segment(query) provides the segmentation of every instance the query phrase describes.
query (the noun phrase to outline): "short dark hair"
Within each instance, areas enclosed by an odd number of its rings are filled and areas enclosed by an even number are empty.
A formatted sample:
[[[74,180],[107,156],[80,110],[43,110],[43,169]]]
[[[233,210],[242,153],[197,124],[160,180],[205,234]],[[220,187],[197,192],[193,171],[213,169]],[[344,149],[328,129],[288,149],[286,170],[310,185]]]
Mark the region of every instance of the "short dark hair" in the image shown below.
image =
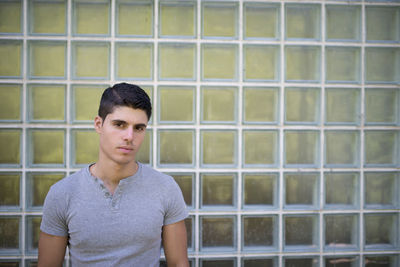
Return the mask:
[[[136,85],[125,83],[120,83],[108,88],[103,92],[100,103],[98,114],[104,121],[107,115],[113,112],[116,106],[123,106],[130,107],[134,109],[140,109],[146,112],[149,121],[151,116],[152,110],[151,102],[149,97],[143,89]]]

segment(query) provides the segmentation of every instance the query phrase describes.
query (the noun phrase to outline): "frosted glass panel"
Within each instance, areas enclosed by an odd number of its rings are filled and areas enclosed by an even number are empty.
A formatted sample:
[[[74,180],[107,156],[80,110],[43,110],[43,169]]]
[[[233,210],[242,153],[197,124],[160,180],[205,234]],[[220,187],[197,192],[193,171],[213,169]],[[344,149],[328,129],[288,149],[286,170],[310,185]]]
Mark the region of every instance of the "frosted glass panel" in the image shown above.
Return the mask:
[[[29,254],[36,254],[37,252],[39,240],[40,228],[41,220],[41,216],[30,216],[26,217],[26,222],[27,232],[28,230],[27,236],[26,249]]]
[[[205,267],[230,267],[235,266],[235,260],[231,259],[211,259],[205,260],[207,259],[200,259],[200,266]]]
[[[28,114],[31,120],[38,120],[65,121],[65,86],[61,85],[29,85],[30,95],[30,111]]]
[[[252,174],[248,173],[243,176],[244,183],[243,181],[244,193],[244,206],[249,207],[259,205],[265,205],[272,206],[276,204],[276,198],[278,194],[277,189],[277,174]]]
[[[285,187],[285,205],[288,209],[292,208],[296,208],[296,206],[310,207],[317,207],[319,198],[318,197],[319,175],[315,173],[301,173],[303,174],[294,173],[296,174],[286,173],[284,177]]]
[[[202,89],[202,121],[207,123],[218,122],[234,122],[236,119],[235,109],[236,107],[236,88],[224,87],[206,87]]]
[[[136,160],[142,163],[149,164],[151,163],[151,155],[152,155],[151,151],[152,145],[151,147],[152,141],[152,130],[147,129],[146,132],[146,134],[143,142],[138,152],[135,157]]]
[[[285,12],[286,18],[285,22],[286,26],[286,39],[320,39],[320,5],[294,4],[287,4]]]
[[[358,124],[360,120],[360,93],[359,89],[351,88],[327,88],[325,92],[325,124]]]
[[[333,166],[338,165],[351,167],[352,166],[358,166],[359,162],[359,133],[356,131],[325,131],[325,164],[328,166]]]
[[[73,154],[72,163],[74,165],[83,165],[90,164],[96,162],[98,158],[99,148],[99,137],[98,133],[93,130],[74,130],[72,133],[72,138],[73,142],[72,153]]]
[[[374,255],[370,256],[364,256],[365,267],[394,267],[397,265],[399,258],[399,256],[397,255],[383,255],[381,256]]]
[[[167,122],[171,123],[174,122],[176,123],[183,122],[189,123],[194,121],[194,111],[195,99],[194,88],[190,87],[159,87],[160,101],[160,122]],[[176,104],[179,103],[179,105]]]
[[[320,48],[316,46],[288,46],[285,48],[286,58],[285,66],[286,70],[285,79],[288,81],[309,81],[314,82],[320,80]]]
[[[29,24],[31,33],[40,34],[65,34],[66,30],[66,1],[31,1],[31,7],[30,11],[31,19],[31,23]]]
[[[15,129],[0,129],[0,165],[18,164],[20,163],[21,143],[21,130]]]
[[[222,45],[204,44],[202,47],[202,79],[207,80],[214,80],[218,79],[229,80],[237,80],[237,47],[234,45]]]
[[[400,122],[399,118],[400,104],[400,94],[398,89],[373,89],[367,88],[365,91],[365,120],[367,124],[395,124]]]
[[[318,156],[319,136],[318,132],[314,131],[285,131],[285,165],[301,165],[316,166],[318,163]]]
[[[326,80],[329,82],[360,82],[360,48],[338,47],[326,47]]]
[[[400,78],[399,70],[400,68],[399,62],[400,62],[400,48],[385,48],[369,47],[365,49],[366,79],[367,82],[374,83],[384,82],[388,83],[399,82]]]
[[[185,202],[187,206],[192,206],[193,202],[193,196],[192,198],[193,192],[193,178],[194,178],[192,174],[168,174],[172,176],[179,186],[182,192],[184,199]],[[188,233],[192,233],[190,232],[188,228]],[[188,235],[188,239],[190,236],[192,235]]]
[[[244,239],[243,246],[245,250],[263,249],[274,246],[276,242],[274,234],[276,217],[266,217],[256,216],[252,217],[248,216],[244,216],[242,224],[243,224],[243,231]]]
[[[20,33],[21,31],[21,18],[22,6],[21,1],[3,1],[1,2],[0,3],[0,32],[3,33]]]
[[[236,37],[237,33],[237,10],[238,6],[234,3],[203,3],[202,18],[202,24],[203,36],[206,37],[232,38]]]
[[[86,79],[90,78],[97,79],[104,79],[108,78],[109,74],[109,43],[95,42],[83,42],[81,43],[73,43],[73,50],[72,48],[74,65],[72,69],[73,74],[74,78],[81,79]]]
[[[366,37],[367,41],[400,41],[400,7],[389,7],[379,6],[381,7],[367,6],[366,9]]]
[[[30,136],[29,143],[31,146],[31,154],[29,160],[30,165],[40,165],[45,164],[60,165],[64,165],[64,153],[65,131],[63,130],[30,130],[29,135]]]
[[[159,75],[160,79],[187,79],[191,80],[195,78],[195,73],[196,51],[195,46],[190,44],[189,45],[183,44],[159,44]]]
[[[325,267],[355,267],[359,266],[359,258],[358,256],[354,257],[338,256],[336,256],[331,257],[326,257],[325,260]]]
[[[13,84],[0,84],[0,120],[21,120],[21,95],[22,97],[21,90],[21,85]]]
[[[66,43],[62,42],[38,42],[32,41],[30,44],[30,63],[29,67],[30,69],[30,76],[35,78],[42,77],[48,77],[63,78],[66,74],[65,68],[66,64],[65,58],[66,56]]]
[[[285,88],[285,122],[289,124],[290,123],[312,123],[314,124],[319,122],[319,102],[320,88]]]
[[[247,130],[243,132],[244,156],[244,165],[254,165],[258,166],[275,165],[278,163],[278,133],[274,131],[255,131]]]
[[[298,216],[284,216],[284,245],[286,250],[294,249],[297,246],[300,250],[300,246],[306,247],[308,250],[312,248],[317,248],[318,242],[318,231],[316,231],[318,225],[318,221],[317,216],[310,215]]]
[[[0,62],[0,77],[4,77],[8,76],[13,77],[17,77],[21,76],[22,60],[22,42],[18,41],[0,40],[0,58],[2,59]],[[11,61],[14,64],[10,64]]]
[[[244,53],[245,57],[244,62],[244,74],[245,80],[278,80],[279,78],[279,48],[272,46],[250,45],[246,45],[244,49]]]
[[[400,177],[398,173],[390,172],[383,173],[373,172],[364,173],[365,185],[365,206],[377,208],[390,207],[398,206],[397,200],[396,200],[400,192],[398,186],[400,182]]]
[[[325,205],[335,207],[341,206],[341,208],[349,208],[356,207],[359,197],[359,177],[358,173],[336,172],[338,173],[324,173],[324,177],[325,185],[324,184],[325,192]]]
[[[73,101],[74,105],[73,116],[74,121],[80,121],[93,122],[94,118],[98,115],[98,109],[102,93],[108,86],[104,85],[105,86],[91,86],[89,85],[85,86],[73,86]]]
[[[15,207],[19,206],[20,204],[20,184],[21,174],[15,173],[0,173],[0,210],[14,206]]]
[[[74,3],[74,19],[73,23],[74,27],[74,34],[79,35],[105,35],[109,34],[109,5],[108,1],[100,0],[85,1],[75,0]]]
[[[125,79],[129,80],[134,79],[152,79],[153,75],[153,44],[149,43],[116,43],[116,75],[118,79]]]
[[[19,217],[9,216],[1,216],[0,219],[0,250],[7,251],[13,250],[17,251],[19,249],[20,243],[20,219]]]
[[[280,9],[278,5],[261,3],[244,3],[244,22],[245,20],[244,28],[244,32],[245,38],[269,38],[274,39],[279,38],[279,13]]]
[[[194,131],[176,130],[163,130],[159,132],[159,150],[160,148],[159,164],[182,164],[189,165],[193,164],[193,149]]]
[[[204,217],[200,218],[201,222],[201,247],[203,250],[208,248],[213,248],[221,250],[234,249],[235,243],[235,231],[234,226],[235,222],[233,217],[213,217]]]
[[[176,4],[170,4],[167,2],[161,2],[160,7],[160,19],[161,17],[160,34],[162,36],[176,36],[195,37],[196,30],[195,26],[196,26],[195,20],[196,16],[196,8],[195,3],[185,2],[187,3],[180,2],[176,2]]]
[[[279,97],[277,88],[246,87],[243,89],[244,93],[244,108],[244,121],[247,123],[273,123],[277,122],[278,116],[278,104]]]
[[[326,38],[329,40],[353,40],[355,41],[360,40],[361,32],[361,6],[341,5],[326,5]]]
[[[117,1],[117,29],[116,31],[118,35],[126,35],[147,36],[151,36],[153,32],[153,3],[150,1],[137,2],[127,1],[123,1],[119,0],[121,1]]]
[[[274,259],[267,259],[257,258],[255,259],[244,259],[243,261],[243,265],[241,266],[248,267],[274,267]]]
[[[325,249],[334,251],[354,249],[358,247],[358,216],[351,214],[342,215],[330,214],[324,216],[325,243]]]
[[[236,179],[235,175],[231,174],[222,175],[214,174],[203,174],[201,176],[202,192],[201,190],[202,201],[201,203],[203,208],[215,206],[219,206],[230,207],[236,206],[235,199],[235,193],[236,187],[235,185]]]
[[[236,131],[201,131],[202,147],[202,161],[201,161],[203,165],[212,165],[216,164],[221,165],[234,165],[236,162],[236,149],[235,145],[236,139]]]
[[[27,173],[28,181],[28,199],[27,203],[29,208],[35,208],[43,206],[45,198],[49,190],[52,185],[66,176],[64,173]]]
[[[398,131],[388,131],[365,131],[365,165],[393,165],[399,162]]]
[[[364,234],[366,248],[380,247],[383,248],[393,247],[397,245],[397,235],[399,227],[398,216],[397,214],[383,213],[377,213],[373,214],[364,214],[364,224],[365,230]]]

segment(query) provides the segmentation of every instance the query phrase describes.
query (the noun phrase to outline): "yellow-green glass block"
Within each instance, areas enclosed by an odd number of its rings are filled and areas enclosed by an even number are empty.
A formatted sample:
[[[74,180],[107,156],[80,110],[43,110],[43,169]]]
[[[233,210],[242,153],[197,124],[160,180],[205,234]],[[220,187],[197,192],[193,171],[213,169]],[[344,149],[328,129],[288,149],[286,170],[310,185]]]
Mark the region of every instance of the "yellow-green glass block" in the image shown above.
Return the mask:
[[[285,48],[286,54],[286,70],[285,79],[289,81],[318,81],[320,78],[320,48],[316,46],[288,46]]]
[[[288,248],[292,246],[296,247],[300,246],[317,247],[318,238],[314,235],[318,235],[318,231],[316,229],[318,220],[316,215],[286,215],[283,219],[285,241],[284,242],[284,246]],[[290,259],[285,259],[285,266],[313,266],[316,260],[311,258],[301,259],[292,259],[288,258]]]
[[[236,120],[236,116],[235,112],[236,108],[236,88],[225,87],[207,88],[203,87],[201,92],[202,94],[202,122],[233,122]]]
[[[326,80],[333,82],[360,82],[360,48],[340,47],[327,47],[325,52],[326,58]]]
[[[237,4],[225,3],[203,3],[202,23],[203,35],[205,37],[212,37],[233,38],[237,36],[237,11],[238,7]]]
[[[275,88],[270,88],[244,87],[244,121],[247,123],[255,123],[268,122],[272,123],[277,121],[278,112],[277,108],[279,103],[278,102],[278,90]]]
[[[6,165],[10,164],[14,165],[15,164],[20,164],[21,141],[21,131],[16,129],[0,129],[0,165],[6,164]]]
[[[36,165],[43,164],[64,165],[64,152],[65,134],[64,130],[31,130],[29,143],[31,146],[31,152],[29,160],[31,164]]]
[[[189,123],[194,121],[194,100],[195,94],[194,88],[190,87],[159,87],[160,103],[160,122],[187,122]]]
[[[74,121],[88,121],[92,122],[98,113],[98,107],[100,102],[101,96],[103,92],[108,86],[95,86],[85,85],[87,86],[81,85],[83,86],[73,86],[73,97],[74,101],[73,118]]]
[[[37,253],[38,245],[39,241],[40,229],[41,220],[42,220],[41,216],[27,216],[27,229],[26,238],[27,242],[26,247],[28,253]]]
[[[237,46],[231,45],[230,46],[226,45],[225,46],[219,45],[206,45],[208,44],[202,46],[202,78],[207,80],[224,79],[237,79]]]
[[[391,7],[387,6],[388,7],[380,6],[379,7],[373,6],[366,6],[366,41],[400,41],[400,8],[395,6]]]
[[[360,121],[359,115],[360,113],[360,93],[359,89],[349,88],[330,88],[325,90],[325,108],[326,122],[327,124],[331,123],[354,124]]]
[[[202,159],[201,163],[204,165],[212,165],[216,164],[227,165],[234,165],[236,162],[236,131],[201,131],[202,149]]]
[[[300,173],[302,174],[297,173],[293,174],[289,173],[286,173],[284,178],[285,188],[285,205],[304,205],[308,206],[317,204],[317,200],[318,198],[316,193],[318,190],[318,174],[314,173]]]
[[[247,45],[246,45],[244,51],[245,58],[244,61],[245,66],[244,70],[244,74],[245,80],[278,80],[279,78],[278,69],[279,71],[279,51],[278,47],[274,46]]]
[[[233,250],[236,240],[234,232],[236,225],[234,216],[210,216],[206,217],[201,217],[200,227],[201,239],[201,249],[215,249],[220,247],[224,249],[228,249]],[[214,261],[210,261],[209,265],[203,264],[202,267],[210,267],[214,266],[223,267],[234,266],[233,261],[229,260],[222,261],[225,265],[220,264],[221,261],[216,260]]]
[[[152,77],[153,48],[153,44],[139,43],[116,43],[116,67],[117,77],[120,79],[151,79]]]
[[[365,157],[364,161],[365,165],[395,165],[399,163],[398,131],[394,130],[385,130],[381,131],[365,131],[365,137],[364,141],[365,151]]]
[[[21,1],[4,1],[0,2],[0,32],[3,33],[21,33],[21,18],[22,6]]]
[[[0,219],[0,250],[5,250],[3,251],[12,250],[16,250],[19,248],[20,242],[20,219],[19,217],[9,216],[1,216]]]
[[[21,85],[13,84],[0,84],[0,120],[21,120]]]
[[[39,207],[43,206],[45,198],[51,186],[66,176],[62,173],[29,173],[28,175],[29,179],[28,188],[29,195],[28,196],[29,201],[28,206],[31,207]]]
[[[21,174],[15,173],[0,173],[0,208],[6,206],[8,207],[13,206],[19,206],[20,204],[20,184]]]
[[[397,193],[396,188],[396,180],[399,174],[392,172],[383,172],[377,173],[372,172],[364,173],[365,183],[365,205],[376,205],[395,206],[396,204]]]
[[[397,240],[396,236],[398,227],[398,214],[388,213],[367,213],[363,215],[365,224],[364,228],[365,238],[365,245],[368,249],[369,244],[370,245],[375,248],[377,246],[382,246],[386,248],[386,249],[393,248],[397,245]]]
[[[30,100],[31,110],[29,114],[31,120],[40,120],[65,121],[65,85],[29,85],[30,95]]]
[[[179,186],[182,192],[186,205],[190,206],[192,205],[193,179],[193,175],[179,174],[169,174],[172,176]]]
[[[109,35],[109,2],[104,0],[88,1],[83,1],[75,0],[73,8],[74,12],[73,22],[74,28],[74,34],[81,35]]]
[[[359,133],[356,131],[325,131],[325,165],[335,165],[354,166],[358,165],[359,159]]]
[[[18,260],[4,260],[0,261],[0,266],[3,267],[19,267],[20,265],[20,261]],[[36,266],[34,265],[33,265],[34,267]]]
[[[187,79],[192,80],[195,78],[196,50],[195,45],[189,44],[159,44],[159,75],[160,79]]]
[[[320,23],[321,25],[320,16],[320,5],[296,4],[287,4],[285,14],[286,12],[286,18],[285,22],[286,26],[286,39],[313,39],[320,40]]]
[[[179,165],[182,164],[187,165],[187,164],[191,165],[194,161],[193,157],[194,137],[194,131],[178,130],[164,130],[159,132],[159,164],[175,164]]]
[[[153,19],[153,4],[149,0],[149,3],[143,2],[137,2],[139,3],[124,1],[118,1],[117,5],[118,9],[117,14],[117,34],[120,35],[150,36],[152,35]]]
[[[358,215],[350,214],[325,214],[324,217],[325,247],[326,250],[336,251],[337,250],[346,250],[350,249],[354,250],[358,246],[359,232],[358,228],[359,222]],[[326,266],[334,267],[338,258],[334,257],[332,258],[325,258]],[[342,256],[340,260],[344,262],[357,262],[358,260],[356,257],[352,258],[346,258]],[[371,266],[369,263],[364,266]]]
[[[151,155],[152,155],[151,151],[152,135],[152,131],[150,130],[146,130],[146,134],[143,142],[142,143],[138,153],[136,154],[135,159],[135,160],[145,164],[150,164],[151,160]]]
[[[175,4],[170,4],[161,2],[160,7],[160,18],[161,22],[160,27],[160,36],[176,36],[195,37],[196,30],[195,27],[195,18],[196,18],[195,14],[196,9],[195,2],[188,2],[186,3],[182,2],[178,2]]]
[[[22,58],[22,42],[18,41],[0,40],[0,77],[17,77],[21,76]]]
[[[72,70],[74,78],[81,79],[89,78],[102,79],[107,79],[109,75],[109,43],[95,42],[88,42],[84,43],[73,43],[73,50],[74,64]]]
[[[261,249],[273,246],[276,241],[274,241],[274,233],[275,217],[269,216],[268,217],[264,216],[246,216],[242,217],[243,221],[243,236],[244,240],[243,244],[244,248],[253,249]],[[269,263],[264,263],[267,265],[258,265],[256,262],[256,266],[269,266]],[[252,264],[249,265],[252,266]]]
[[[58,34],[62,35],[66,33],[66,1],[31,1],[31,21],[29,25],[31,33],[44,34]]]
[[[201,175],[202,190],[201,194],[202,198],[202,206],[234,206],[234,194],[235,186],[234,184],[235,180],[235,176],[232,174],[221,175],[213,174]]]
[[[278,149],[278,137],[277,132],[273,131],[253,131],[247,130],[243,132],[244,156],[244,165],[274,165],[277,163],[278,157],[277,153]]]
[[[366,81],[371,83],[373,82],[377,82],[392,83],[400,81],[400,48],[367,47],[365,50],[366,73],[365,76]]]
[[[395,124],[399,122],[400,98],[398,89],[375,89],[366,88],[365,91],[365,122],[368,124]]]
[[[73,133],[73,140],[74,142],[72,151],[73,155],[73,165],[84,165],[96,162],[98,158],[99,148],[99,137],[98,133],[93,130],[75,130]]]
[[[274,39],[279,38],[279,7],[274,5],[261,3],[257,4],[251,3],[245,3],[244,12],[245,23],[244,28],[244,32],[245,38],[267,38]]]
[[[359,40],[361,32],[361,6],[341,5],[326,5],[326,38],[329,40]]]
[[[314,166],[318,164],[318,155],[319,139],[319,135],[317,131],[285,131],[285,165],[312,165]]]
[[[244,174],[244,205],[266,205],[273,206],[275,201],[275,197],[278,193],[276,190],[276,186],[277,176],[274,174]]]
[[[56,77],[61,78],[65,77],[66,71],[65,72],[66,59],[65,61],[66,53],[66,43],[62,42],[34,42],[36,41],[30,43],[30,65],[29,65],[31,77]]]
[[[318,123],[319,119],[319,109],[320,103],[319,98],[320,92],[319,94],[320,88],[285,88],[285,123]]]

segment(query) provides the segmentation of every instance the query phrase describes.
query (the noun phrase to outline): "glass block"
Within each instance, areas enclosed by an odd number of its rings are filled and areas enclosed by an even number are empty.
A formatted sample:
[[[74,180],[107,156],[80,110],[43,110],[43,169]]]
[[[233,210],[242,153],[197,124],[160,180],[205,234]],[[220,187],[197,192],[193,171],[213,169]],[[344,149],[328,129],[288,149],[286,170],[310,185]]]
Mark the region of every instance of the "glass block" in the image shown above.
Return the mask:
[[[22,50],[22,41],[4,40],[0,40],[0,58],[2,59],[0,62],[0,78],[16,78],[22,76],[22,57],[23,59]],[[10,64],[11,61],[14,64]]]
[[[317,166],[319,162],[319,132],[310,130],[300,131],[292,130],[294,131],[285,131],[285,145],[285,166],[295,165],[312,166]]]
[[[358,248],[359,244],[358,238],[359,234],[358,225],[358,215],[352,214],[324,214],[324,230],[325,234],[324,241],[324,249],[331,251],[337,251],[354,250]]]
[[[359,258],[358,256],[352,257],[353,256],[348,257],[344,256],[338,256],[334,257],[325,257],[325,267],[356,267],[360,266],[359,263]]]
[[[370,250],[394,248],[398,246],[398,239],[397,237],[399,229],[398,214],[384,213],[375,213],[371,214],[364,214],[364,231],[365,249]]]
[[[285,123],[292,124],[315,124],[319,123],[320,108],[320,88],[285,88]]]
[[[0,210],[18,207],[20,206],[20,196],[21,178],[21,174],[19,173],[0,173]]]
[[[287,267],[315,267],[319,266],[319,262],[317,258],[307,257],[303,258],[289,257],[288,258],[284,258],[284,266]]]
[[[367,83],[398,83],[400,80],[400,49],[396,48],[370,47],[366,47],[365,50],[365,62],[366,66],[365,75],[365,79]]]
[[[399,114],[400,106],[400,94],[399,90],[395,89],[377,88],[365,88],[365,124],[386,124],[391,125],[396,124],[400,122]]]
[[[0,267],[17,267],[22,266],[19,260],[5,259],[0,259]]]
[[[72,130],[71,134],[72,136],[72,142],[71,153],[72,157],[71,162],[73,166],[77,167],[82,166],[96,162],[98,160],[99,152],[99,137],[98,133],[91,129],[89,130]]]
[[[325,131],[325,166],[330,167],[339,167],[337,166],[346,167],[355,167],[359,166],[359,144],[360,146],[359,137],[359,131]]]
[[[285,191],[285,207],[289,209],[298,208],[315,208],[319,207],[319,194],[318,196],[319,188],[319,173],[287,173],[284,175]]]
[[[244,258],[242,264],[243,267],[272,267],[276,266],[273,258]]]
[[[66,176],[65,173],[27,173],[27,206],[31,209],[40,209],[43,205],[46,196],[51,186]]]
[[[243,237],[243,250],[268,250],[275,249],[277,244],[277,237],[275,233],[277,232],[277,216],[242,216],[242,223],[243,231],[242,229]]]
[[[364,256],[364,261],[365,267],[394,267],[398,266],[399,260],[399,256],[397,255],[393,255],[387,254],[389,255],[368,255]]]
[[[233,251],[236,245],[236,240],[235,217],[231,216],[225,216],[221,217],[213,216],[205,216],[200,218],[200,223],[201,243],[200,241],[201,250],[214,250],[218,251],[225,250],[231,250]]]
[[[326,82],[349,82],[360,83],[360,67],[361,57],[360,48],[350,47],[326,47],[326,53],[325,51],[326,61]]]
[[[30,144],[30,154],[28,160],[30,166],[40,166],[45,165],[64,166],[65,158],[64,159],[65,136],[65,130],[57,130],[35,129],[29,129],[29,137],[28,144]]]
[[[370,208],[378,209],[387,208],[392,208],[398,206],[399,204],[397,199],[399,195],[399,187],[400,179],[398,173],[390,172],[365,172],[364,175],[364,185],[365,189],[364,194],[365,207]]]
[[[245,123],[277,123],[278,120],[279,92],[278,88],[249,87],[243,87],[243,108],[244,110],[243,115],[243,119]]]
[[[105,42],[74,42],[72,45],[72,53],[73,59],[72,70],[71,70],[73,78],[78,79],[108,79],[109,75],[109,66],[110,56],[109,54],[110,44]]]
[[[25,266],[28,267],[37,267],[38,265],[38,264],[37,260],[25,260]]]
[[[41,217],[42,216],[27,216],[26,219],[26,245],[26,250],[28,254],[35,254],[35,256],[38,252],[38,247],[40,231]]]
[[[327,88],[325,92],[325,124],[359,124],[360,120],[360,90],[355,88]]]
[[[206,166],[221,166],[219,167],[228,166],[234,166],[237,161],[236,143],[237,137],[237,133],[231,130],[225,131],[209,130],[211,131],[201,131],[201,141],[202,145],[201,158],[201,165]]]
[[[210,2],[202,3],[202,36],[205,38],[215,37],[218,38],[237,38],[238,31],[237,27],[238,15],[238,4],[233,2],[225,3]]]
[[[289,215],[284,217],[284,224],[283,228],[284,232],[284,248],[286,251],[293,250],[303,250],[310,251],[317,250],[319,246],[318,237],[318,215]],[[294,266],[299,266],[298,264]]]
[[[204,44],[202,46],[202,80],[237,80],[237,62],[238,50],[236,45]]]
[[[320,79],[320,68],[321,64],[320,53],[320,47],[314,46],[286,46],[285,51],[286,59],[285,63],[285,67],[286,71],[285,76],[286,81],[301,81],[318,82]]]
[[[237,101],[237,88],[233,87],[202,87],[201,90],[202,114],[202,119],[201,117],[203,123],[232,123],[236,121]]]
[[[244,130],[243,133],[243,140],[244,148],[243,150],[244,166],[250,167],[263,166],[277,166],[279,159],[278,153],[279,149],[278,136],[278,131],[252,130]]]
[[[65,114],[66,90],[65,85],[51,85],[43,84],[37,85],[32,84],[28,86],[29,92],[29,110],[28,114],[29,120],[34,121],[57,121],[61,122],[65,121]]]
[[[279,81],[279,68],[280,58],[279,47],[275,46],[253,45],[245,45],[244,48],[244,80],[249,81]]]
[[[194,183],[194,174],[171,173],[168,175],[171,175],[177,183],[179,186],[182,192],[185,202],[187,206],[192,206],[193,204],[193,193],[194,187],[193,189]]]
[[[29,29],[30,33],[37,34],[65,35],[66,31],[66,12],[67,10],[66,1],[62,0],[60,1],[56,1],[31,1],[30,6],[30,18]]]
[[[187,235],[187,246],[188,250],[193,250],[194,246],[193,244],[194,242],[194,218],[192,217],[187,217],[185,220],[185,224]],[[192,262],[189,262],[189,266],[192,266],[191,263]]]
[[[361,34],[361,6],[349,5],[326,5],[326,39],[330,41],[359,41]]]
[[[97,86],[89,85],[72,85],[72,97],[73,97],[72,101],[73,105],[72,113],[72,118],[74,122],[88,122],[92,123],[94,119],[98,113],[98,109],[102,93],[108,86],[106,85],[101,86],[101,85]]]
[[[159,99],[160,111],[159,118],[161,123],[193,123],[195,120],[195,87],[159,87]]]
[[[124,43],[116,43],[116,75],[118,79],[133,80],[151,80],[153,76],[153,44],[149,43]]]
[[[0,120],[9,121],[21,121],[21,115],[22,89],[21,85],[17,84],[0,84]]]
[[[20,244],[20,217],[12,216],[0,216],[0,254],[14,254],[19,252]]]
[[[233,174],[201,174],[201,207],[206,208],[219,206],[228,207],[232,207],[236,206],[235,192],[236,190],[236,176]]]
[[[194,163],[194,141],[195,135],[194,131],[190,130],[158,130],[159,145],[159,149],[158,164],[163,165],[169,164],[176,165],[183,165],[192,166]]]
[[[247,39],[279,39],[279,26],[280,10],[279,5],[266,3],[244,3],[244,37]]]
[[[152,136],[153,134],[151,129],[147,129],[146,132],[145,137],[138,152],[135,156],[136,161],[138,161],[145,164],[151,164],[152,162]]]
[[[108,35],[110,26],[109,27],[110,2],[105,0],[93,0],[89,1],[81,0],[74,0],[73,4],[73,35]]]
[[[278,188],[278,174],[255,174],[247,173],[243,175],[243,203],[244,207],[248,208],[252,207],[256,208],[262,206],[267,206],[272,207],[277,206]]]
[[[395,6],[366,6],[366,41],[385,41],[400,42],[400,8]]]
[[[41,41],[31,41],[29,44],[30,49],[29,52],[29,76],[32,78],[64,78],[66,75],[66,42],[48,41],[45,42]]]
[[[212,258],[214,259],[200,259],[200,266],[203,267],[235,267],[236,262],[235,259],[225,259],[227,258],[222,259],[218,259]]]
[[[382,166],[386,165],[389,166],[393,166],[399,163],[398,131],[394,130],[392,131],[388,130],[382,131],[370,131],[365,131],[365,138],[364,142],[365,150],[365,155],[364,164],[367,166]]]
[[[162,80],[172,80],[176,79],[185,80],[194,80],[196,75],[196,48],[194,44],[183,44],[171,43],[165,44],[159,44],[159,78]]]
[[[335,208],[354,208],[358,206],[359,192],[359,173],[336,172],[338,173],[324,173],[324,177],[325,185],[324,183],[325,193],[325,207],[328,208],[330,207]]]
[[[0,2],[0,33],[21,33],[21,29],[22,21],[21,17],[22,9],[22,1],[18,0],[16,1],[4,1]]]
[[[320,17],[321,9],[320,5],[306,4],[286,4],[285,7],[285,23],[286,27],[285,31],[286,35],[286,39],[307,39],[320,40],[320,31],[321,19]]]
[[[118,35],[135,36],[152,36],[153,32],[153,1],[140,1],[118,0],[116,5],[117,11],[116,28],[116,32]]]
[[[0,129],[0,165],[7,165],[14,166],[20,164],[21,156],[21,130],[17,129]]]
[[[170,3],[166,1],[162,1],[160,4],[160,36],[176,36],[194,38],[196,34],[196,2],[176,2]]]

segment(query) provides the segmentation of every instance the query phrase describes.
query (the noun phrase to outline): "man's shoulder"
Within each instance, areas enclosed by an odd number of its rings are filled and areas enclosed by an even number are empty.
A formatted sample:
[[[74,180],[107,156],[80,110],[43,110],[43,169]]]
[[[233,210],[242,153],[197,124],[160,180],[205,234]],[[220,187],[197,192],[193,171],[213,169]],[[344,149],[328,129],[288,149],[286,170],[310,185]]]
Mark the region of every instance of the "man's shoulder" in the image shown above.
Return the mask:
[[[65,177],[57,182],[51,186],[51,190],[54,192],[60,193],[65,192],[72,192],[72,190],[80,187],[82,183],[82,178],[86,175],[87,167],[85,167]]]

